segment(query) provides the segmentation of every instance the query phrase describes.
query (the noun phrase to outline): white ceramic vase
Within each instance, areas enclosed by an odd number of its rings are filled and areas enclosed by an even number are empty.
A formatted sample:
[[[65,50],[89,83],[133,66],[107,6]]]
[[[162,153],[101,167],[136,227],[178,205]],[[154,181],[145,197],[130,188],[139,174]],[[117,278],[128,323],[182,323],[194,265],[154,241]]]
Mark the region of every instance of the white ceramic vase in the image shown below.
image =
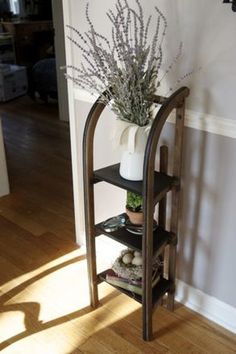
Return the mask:
[[[147,126],[141,127],[133,123],[130,123],[117,119],[111,138],[112,138],[114,148],[118,148],[118,147],[122,149],[122,154],[120,164],[120,175],[125,179],[135,181],[141,181],[143,178],[143,170],[144,158],[145,150],[149,132],[151,127],[151,121]]]
[[[144,157],[148,134],[150,127],[145,126],[145,127],[134,126],[129,132],[128,141],[127,147],[123,149],[120,165],[120,175],[125,179],[133,181],[141,181],[143,178],[143,173]]]
[[[123,152],[120,164],[120,176],[128,180],[135,181],[141,181],[143,178],[143,171],[144,153],[136,153],[138,152],[131,153],[128,151],[124,151],[126,152]]]

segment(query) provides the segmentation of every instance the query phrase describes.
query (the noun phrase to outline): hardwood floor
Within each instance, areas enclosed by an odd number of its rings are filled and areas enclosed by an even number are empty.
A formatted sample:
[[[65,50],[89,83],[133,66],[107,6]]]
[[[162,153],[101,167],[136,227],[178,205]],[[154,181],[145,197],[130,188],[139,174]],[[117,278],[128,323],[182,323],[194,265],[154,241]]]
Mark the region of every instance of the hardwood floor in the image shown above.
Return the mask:
[[[154,316],[155,339],[148,344],[141,340],[141,310],[139,304],[105,284],[99,286],[100,297],[102,306],[93,311],[89,305],[85,255],[83,249],[78,248],[74,242],[74,228],[69,137],[68,125],[58,121],[56,107],[35,106],[26,98],[21,98],[12,104],[0,105],[0,113],[3,118],[4,135],[6,142],[7,156],[11,187],[11,194],[0,199],[0,351],[4,354],[65,354],[88,353],[104,354],[109,353],[214,353],[224,354],[236,352],[236,336],[178,304],[174,313],[170,313],[163,307],[158,308]],[[27,113],[23,112],[27,106]]]
[[[74,224],[72,191],[72,183],[69,130],[68,124],[58,120],[58,114],[56,105],[46,105],[32,102],[30,98],[26,97],[22,97],[17,100],[0,106],[0,113],[2,118],[4,138],[5,142],[10,183],[11,194],[1,200],[1,214],[14,222],[16,222],[34,235],[38,236],[48,231],[63,233],[63,238],[67,235],[68,239],[74,239]]]

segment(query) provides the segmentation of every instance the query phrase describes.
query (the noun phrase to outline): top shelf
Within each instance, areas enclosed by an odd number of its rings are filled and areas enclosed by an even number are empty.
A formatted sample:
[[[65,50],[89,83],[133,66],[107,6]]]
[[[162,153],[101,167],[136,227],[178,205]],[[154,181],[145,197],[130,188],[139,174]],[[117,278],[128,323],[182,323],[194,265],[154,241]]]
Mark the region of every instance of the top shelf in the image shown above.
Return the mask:
[[[125,179],[120,176],[119,171],[120,164],[116,164],[94,171],[94,183],[104,181],[121,188],[138,194],[142,196],[143,189],[143,185],[142,181],[135,182],[131,181]],[[158,172],[154,171],[154,201],[155,203],[159,202],[172,187],[179,184],[178,178],[169,176],[163,173]]]

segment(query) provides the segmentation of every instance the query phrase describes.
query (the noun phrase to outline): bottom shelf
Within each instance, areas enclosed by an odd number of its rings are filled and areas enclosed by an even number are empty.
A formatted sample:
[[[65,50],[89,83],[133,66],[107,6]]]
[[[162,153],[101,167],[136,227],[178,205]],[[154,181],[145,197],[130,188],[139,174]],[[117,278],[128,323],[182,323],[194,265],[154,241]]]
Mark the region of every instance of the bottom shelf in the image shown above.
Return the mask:
[[[163,278],[161,278],[153,289],[152,300],[152,302],[153,308],[157,303],[170,289],[172,285],[172,282]],[[108,270],[107,270],[99,274],[98,275],[98,281],[99,283],[104,281],[121,292],[132,298],[138,302],[142,304],[142,296],[135,293],[119,287],[113,285],[106,281],[106,275],[108,271]]]

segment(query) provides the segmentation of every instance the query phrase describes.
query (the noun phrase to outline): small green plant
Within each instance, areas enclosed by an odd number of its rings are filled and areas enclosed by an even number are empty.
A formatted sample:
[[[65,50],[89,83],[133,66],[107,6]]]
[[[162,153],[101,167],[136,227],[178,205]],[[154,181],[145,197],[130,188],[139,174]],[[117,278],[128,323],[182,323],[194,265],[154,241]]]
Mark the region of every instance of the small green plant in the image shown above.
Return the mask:
[[[137,194],[133,192],[127,191],[127,195],[126,206],[127,209],[133,212],[140,212],[142,209],[142,196]]]

